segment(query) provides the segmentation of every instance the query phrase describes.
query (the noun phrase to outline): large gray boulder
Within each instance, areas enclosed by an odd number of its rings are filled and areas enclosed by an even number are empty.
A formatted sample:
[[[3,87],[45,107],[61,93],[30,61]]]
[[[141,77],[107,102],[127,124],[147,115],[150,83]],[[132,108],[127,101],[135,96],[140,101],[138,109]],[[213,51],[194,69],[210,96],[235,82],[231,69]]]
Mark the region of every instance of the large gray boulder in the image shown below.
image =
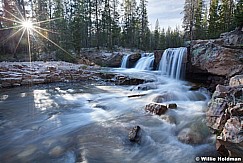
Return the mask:
[[[209,74],[221,76],[230,77],[240,74],[243,74],[243,32],[238,30],[236,30],[231,32],[222,34],[219,39],[209,40],[195,40],[191,42],[190,49],[189,66],[191,73]]]
[[[242,83],[238,82],[232,82],[241,77],[237,76],[232,78],[231,79],[231,86],[226,86],[218,85],[214,93],[210,102],[207,110],[206,115],[207,126],[213,130],[213,132],[217,134],[217,139],[216,148],[222,156],[226,156],[237,157],[241,157],[243,152],[243,94],[243,87]]]

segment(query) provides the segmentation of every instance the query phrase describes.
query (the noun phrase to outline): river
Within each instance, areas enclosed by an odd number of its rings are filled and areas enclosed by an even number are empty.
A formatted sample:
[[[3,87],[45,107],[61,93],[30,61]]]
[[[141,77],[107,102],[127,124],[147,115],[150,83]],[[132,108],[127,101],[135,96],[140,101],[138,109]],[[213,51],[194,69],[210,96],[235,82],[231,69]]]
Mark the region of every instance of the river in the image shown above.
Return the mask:
[[[191,84],[185,81],[172,79],[162,75],[158,72],[122,69],[112,69],[109,71],[114,71],[129,75],[145,76],[154,80],[151,88],[145,89],[139,89],[139,86],[117,86],[109,84],[100,85],[83,83],[62,83],[1,89],[0,96],[0,162],[42,162],[72,163],[76,162],[93,163],[131,163],[135,162],[146,163],[159,163],[164,162],[166,163],[195,162],[195,156],[212,156],[216,155],[215,144],[215,136],[211,135],[205,124],[205,113],[210,96],[205,89],[199,89],[194,91],[190,90]],[[162,103],[177,103],[177,109],[169,109],[163,117],[144,112],[144,107],[148,104],[162,96],[163,94]],[[133,127],[138,125],[142,128],[142,135],[140,143],[133,143],[128,140],[128,133]],[[181,137],[186,131],[190,131],[191,135],[195,138],[195,143],[185,143]],[[143,94],[142,96],[129,96]]]

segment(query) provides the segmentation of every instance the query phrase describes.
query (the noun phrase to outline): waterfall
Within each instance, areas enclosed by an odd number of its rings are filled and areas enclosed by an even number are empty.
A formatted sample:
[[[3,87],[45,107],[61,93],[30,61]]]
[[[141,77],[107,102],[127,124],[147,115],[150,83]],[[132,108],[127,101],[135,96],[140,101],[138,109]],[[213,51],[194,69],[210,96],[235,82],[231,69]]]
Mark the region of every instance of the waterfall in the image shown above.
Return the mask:
[[[146,54],[142,54],[142,56],[138,61],[135,67],[135,69],[144,70],[151,70],[154,62],[154,54],[152,53],[144,53]]]
[[[160,62],[159,69],[163,75],[166,75],[172,78],[179,79],[183,78],[184,77],[185,69],[185,65],[183,62],[186,56],[187,50],[185,47],[182,47],[178,48],[170,48],[165,50],[162,57]]]
[[[127,68],[128,64],[129,56],[132,54],[127,54],[125,55],[124,55],[122,60],[121,67],[122,68]]]

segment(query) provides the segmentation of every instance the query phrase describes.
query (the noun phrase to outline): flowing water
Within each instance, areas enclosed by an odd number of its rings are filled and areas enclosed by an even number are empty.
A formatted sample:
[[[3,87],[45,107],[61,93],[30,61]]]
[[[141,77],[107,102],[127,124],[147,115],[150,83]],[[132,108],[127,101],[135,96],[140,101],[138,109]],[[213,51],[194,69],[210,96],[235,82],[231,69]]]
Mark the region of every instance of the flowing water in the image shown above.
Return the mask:
[[[135,86],[105,86],[81,83],[71,84],[73,83],[43,85],[28,87],[20,87],[8,89],[2,89],[0,93],[0,162],[24,162],[39,162],[72,163],[77,162],[100,163],[131,163],[135,162],[146,163],[159,163],[163,162],[167,163],[194,162],[196,156],[209,155],[215,155],[214,141],[213,137],[209,133],[205,123],[205,111],[209,96],[205,90],[201,89],[197,91],[190,91],[190,84],[184,81],[176,80],[161,76],[159,72],[117,69],[111,71],[117,71],[129,75],[144,76],[155,81],[146,85],[148,89],[139,89],[143,85]],[[149,114],[144,111],[144,106],[154,101],[158,97],[164,97],[160,99],[162,103],[176,103],[179,108],[169,110],[164,117]],[[130,129],[138,125],[142,128],[142,133],[141,142],[138,144],[130,142],[128,138],[128,134]],[[179,140],[180,132],[192,130],[198,142],[194,144],[188,144]],[[143,96],[134,97],[128,96],[142,94]],[[169,117],[172,122],[166,120],[165,116]]]
[[[100,85],[84,83],[64,83],[23,87],[19,87],[8,89],[1,89],[0,96],[0,162],[14,163],[17,162],[24,163],[28,162],[47,163],[51,162],[58,163],[73,163],[77,162],[92,163],[132,163],[136,162],[143,163],[185,163],[195,162],[195,156],[217,156],[215,148],[215,136],[211,135],[205,124],[205,111],[210,97],[208,93],[205,89],[201,89],[194,91],[190,90],[190,83],[172,78],[179,78],[181,71],[182,57],[176,54],[184,55],[184,48],[179,49],[170,49],[164,53],[161,63],[166,65],[159,71],[148,71],[154,58],[153,55],[144,55],[138,62],[137,69],[111,69],[106,71],[118,72],[127,76],[130,76],[149,79],[153,82],[129,86]],[[162,103],[165,105],[172,103],[178,104],[176,109],[169,109],[163,116],[153,115],[144,111],[144,106],[154,102]],[[141,139],[139,143],[133,143],[129,141],[128,134],[131,129],[137,125],[141,127]],[[169,73],[165,73],[164,67]],[[173,61],[176,57],[178,61]],[[161,71],[164,72],[161,76]]]
[[[142,70],[151,70],[153,67],[154,57],[153,53],[151,53],[145,54],[147,53],[143,54],[141,58],[140,58],[136,64],[135,69]]]
[[[128,66],[129,56],[132,54],[127,54],[125,55],[124,55],[122,60],[121,67],[122,68],[127,68]]]
[[[187,49],[188,48],[182,47],[180,48],[170,48],[165,50],[162,56],[162,58],[160,62],[159,70],[161,71],[163,75],[166,75],[172,78],[179,79],[183,78],[184,76],[185,68],[185,64],[183,64],[183,60],[185,60]]]

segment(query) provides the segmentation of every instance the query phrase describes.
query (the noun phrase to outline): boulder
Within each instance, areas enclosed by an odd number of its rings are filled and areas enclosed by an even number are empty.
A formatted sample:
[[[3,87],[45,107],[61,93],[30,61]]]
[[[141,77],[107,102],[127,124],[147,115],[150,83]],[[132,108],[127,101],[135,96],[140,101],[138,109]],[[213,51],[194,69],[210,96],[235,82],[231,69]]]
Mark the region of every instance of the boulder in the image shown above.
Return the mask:
[[[173,103],[169,103],[171,104],[167,104],[167,108],[172,109],[176,109],[177,108],[177,104]]]
[[[243,44],[243,32],[240,30],[234,30],[234,31],[223,33],[220,35],[220,39],[221,37],[224,41],[223,45],[225,46],[229,46],[236,47]]]
[[[203,138],[199,132],[193,131],[193,130],[189,128],[184,128],[186,129],[182,129],[179,133],[177,137],[179,141],[180,141],[187,144],[200,144],[203,140]]]
[[[119,85],[138,85],[143,83],[146,81],[143,79],[135,78],[127,76],[121,75],[116,75],[113,79],[112,81],[116,84]]]
[[[160,115],[164,114],[167,110],[167,107],[164,105],[156,103],[151,103],[145,106],[145,111],[156,115]]]
[[[165,92],[165,93],[159,95],[155,97],[152,101],[158,103],[162,103],[168,101],[176,100],[177,99],[173,93],[169,92]]]
[[[138,90],[143,90],[144,91],[153,89],[157,89],[157,87],[158,87],[156,83],[146,83],[144,84],[139,84],[137,87]]]
[[[128,61],[129,64],[128,65],[129,69],[130,68],[136,67],[135,66],[137,62],[141,57],[141,54],[139,53],[134,53],[130,55]]]
[[[136,126],[132,128],[129,133],[129,140],[132,142],[139,143],[141,140],[141,130],[140,126]]]
[[[172,124],[176,124],[177,122],[176,123],[176,118],[170,115],[165,115],[167,114],[159,116],[162,117],[160,118],[166,121],[166,122]]]
[[[212,93],[217,84],[226,84],[228,78],[232,77],[236,75],[240,75],[243,74],[243,32],[238,30],[222,34],[220,38],[216,39],[206,40],[194,40],[190,42],[190,48],[188,58],[187,70],[186,75],[187,80],[195,82],[199,82],[205,84],[209,89]],[[230,83],[235,82],[239,82],[234,80]]]
[[[239,59],[241,58],[243,53],[243,49],[234,49],[226,47],[223,46],[223,44],[219,44],[218,40],[210,40],[206,41],[196,40],[191,42],[191,48],[191,61],[190,59],[192,73],[207,73],[216,75],[223,76],[231,77],[237,74],[242,74],[243,72],[243,65],[241,60]]]
[[[85,58],[85,63],[88,59],[88,61],[92,61],[92,63],[88,63],[92,65],[96,64],[101,66],[114,67],[120,67],[122,58],[124,56],[120,53],[116,52],[106,52],[98,51],[95,49],[89,49],[91,50],[82,51],[81,54],[81,58]]]
[[[237,75],[235,76],[230,79],[229,86],[236,86],[243,85],[243,75]]]
[[[216,150],[218,151],[221,156],[229,157],[227,156],[229,156],[229,152],[228,151],[225,147],[226,146],[219,142],[221,141],[217,140],[216,140]]]
[[[158,69],[159,67],[160,62],[164,51],[162,50],[155,50],[154,53],[154,58],[155,56],[154,63],[154,69]]]
[[[208,106],[208,111],[207,109],[206,116],[207,126],[212,129],[213,132],[217,133],[217,138],[216,147],[219,153],[223,156],[237,157],[241,157],[243,152],[243,134],[242,136],[243,128],[243,85],[238,85],[239,82],[232,82],[237,80],[237,76],[230,79],[231,86],[227,86],[217,85],[216,89]],[[237,83],[238,84],[232,84],[233,83]]]

